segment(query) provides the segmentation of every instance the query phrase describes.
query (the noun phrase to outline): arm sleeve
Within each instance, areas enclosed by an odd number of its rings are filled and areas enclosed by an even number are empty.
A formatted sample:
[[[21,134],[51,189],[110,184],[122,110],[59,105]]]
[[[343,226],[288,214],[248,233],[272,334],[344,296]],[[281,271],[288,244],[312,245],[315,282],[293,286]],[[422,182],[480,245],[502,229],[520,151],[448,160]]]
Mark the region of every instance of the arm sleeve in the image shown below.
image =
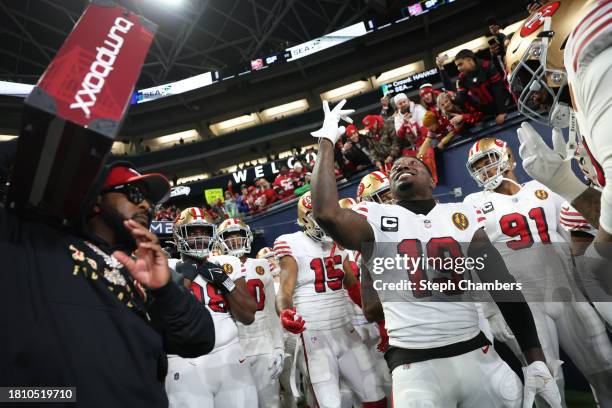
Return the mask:
[[[208,310],[189,293],[171,280],[166,286],[149,292],[154,296],[149,308],[149,314],[153,325],[161,334],[165,352],[187,358],[194,358],[208,353],[214,348],[215,340],[215,332],[213,320]]]
[[[531,311],[522,294],[519,290],[513,290],[505,291],[501,290],[499,291],[490,291],[490,293],[507,323],[513,332],[522,350],[541,347],[536,328]],[[475,259],[479,258],[483,260],[484,268],[477,273],[483,282],[489,282],[516,283],[515,279],[509,272],[502,257],[494,246],[490,243],[471,249],[469,256]]]

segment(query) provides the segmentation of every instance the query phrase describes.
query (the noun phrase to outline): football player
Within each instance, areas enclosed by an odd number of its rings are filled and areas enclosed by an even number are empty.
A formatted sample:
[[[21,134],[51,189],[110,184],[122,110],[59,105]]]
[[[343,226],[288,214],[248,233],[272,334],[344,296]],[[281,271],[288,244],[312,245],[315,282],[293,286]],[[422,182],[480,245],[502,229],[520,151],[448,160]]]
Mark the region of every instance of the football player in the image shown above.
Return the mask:
[[[595,242],[612,242],[612,146],[609,135],[612,129],[612,100],[609,86],[612,82],[612,22],[609,17],[612,10],[612,3],[608,0],[559,0],[543,5],[527,18],[508,46],[506,61],[509,71],[510,89],[517,99],[519,110],[528,117],[556,128],[570,127],[570,139],[565,150],[563,137],[559,131],[553,131],[554,150],[549,148],[530,124],[524,123],[518,132],[521,145],[519,153],[523,159],[523,166],[528,174],[562,196],[585,216],[591,224],[599,228]],[[604,187],[602,192],[589,188],[573,174],[569,160],[576,146],[575,140],[578,133]],[[591,245],[587,253],[588,257],[612,256],[604,247]]]
[[[576,265],[577,279],[580,284],[582,289],[602,318],[608,325],[608,329],[612,328],[612,298],[610,294],[605,291],[597,277],[593,275],[593,270],[589,265],[589,259],[584,256],[585,251],[592,242],[597,234],[598,230],[590,224],[579,211],[574,208],[566,201],[562,206],[560,218],[560,224],[571,234],[572,250]],[[597,177],[596,169],[593,167],[592,162],[583,146],[579,143],[576,150],[575,157],[587,183],[590,187],[600,191],[602,188]]]
[[[496,244],[516,282],[522,282],[523,292],[530,305],[544,352],[549,361],[559,359],[559,345],[563,348],[592,385],[601,403],[605,405],[612,404],[612,347],[607,337],[605,326],[593,308],[579,292],[562,302],[552,298],[556,294],[548,292],[575,287],[572,263],[565,250],[567,240],[566,233],[559,221],[564,199],[537,181],[530,181],[522,185],[518,183],[514,170],[516,163],[511,150],[504,141],[493,138],[485,138],[477,141],[470,150],[466,164],[469,174],[484,191],[468,195],[463,201],[480,209],[486,218],[485,230],[490,240]],[[507,342],[520,360],[519,349],[503,324],[503,319],[490,304],[484,303],[491,327],[498,340]],[[562,370],[556,377],[560,390],[563,390]]]
[[[362,402],[364,408],[386,408],[386,399],[374,366],[373,358],[350,322],[344,288],[348,289],[351,299],[359,296],[358,283],[348,261],[346,251],[338,248],[313,219],[311,196],[309,191],[298,199],[298,224],[302,227],[302,231],[279,236],[275,241],[274,250],[281,267],[281,284],[277,299],[277,307],[283,327],[289,332],[300,335],[307,367],[307,374],[319,407],[341,407],[340,378],[341,376]]]
[[[258,392],[260,407],[279,408],[279,384],[278,379],[283,369],[284,354],[282,333],[275,310],[275,293],[272,275],[267,260],[246,257],[251,251],[253,235],[249,226],[239,219],[230,218],[222,222],[217,229],[217,235],[220,248],[224,254],[238,257],[246,277],[247,287],[257,306],[254,323],[247,325],[238,322],[238,332],[241,344],[252,372]]]
[[[352,316],[352,322],[353,326],[372,355],[375,361],[375,366],[379,376],[382,380],[385,395],[390,401],[391,393],[391,377],[384,357],[384,353],[388,347],[388,336],[384,324],[384,320],[374,323],[368,321],[364,315],[360,305],[352,301],[347,302],[349,314]],[[367,199],[378,200],[381,195],[387,200],[390,196],[386,193],[389,188],[388,178],[381,172],[377,171],[363,177],[357,191],[361,196],[356,197],[359,199]],[[348,251],[348,255],[349,262],[357,281],[360,281],[361,259],[361,255],[359,251]],[[339,201],[340,207],[350,209],[359,203],[354,198],[344,198]],[[363,187],[364,182],[369,187]]]
[[[211,353],[194,359],[186,359],[170,355],[168,359],[168,373],[166,377],[166,389],[171,407],[242,408],[246,406],[257,407],[257,389],[239,341],[236,321],[246,325],[253,323],[256,310],[255,302],[249,293],[240,262],[236,257],[224,255],[209,256],[215,241],[216,227],[204,209],[192,207],[184,210],[178,215],[174,223],[173,232],[181,258],[169,260],[170,267],[183,275],[184,284],[209,311],[213,319],[215,327],[215,346]]]
[[[332,111],[325,100],[323,106],[325,114],[322,128],[312,134],[321,139],[313,176],[312,203],[315,219],[338,244],[345,248],[362,251],[368,267],[362,270],[362,303],[365,316],[372,322],[385,317],[390,347],[385,356],[392,374],[394,406],[398,408],[418,406],[453,407],[519,407],[522,403],[520,381],[514,372],[500,359],[479,327],[478,313],[474,302],[455,301],[463,276],[457,266],[435,269],[427,262],[420,262],[424,257],[446,259],[457,265],[465,256],[482,262],[481,278],[491,283],[497,281],[516,286],[503,261],[482,229],[484,218],[479,211],[465,204],[437,204],[433,196],[434,182],[428,167],[416,157],[402,157],[396,160],[390,173],[391,190],[395,205],[362,202],[354,210],[340,209],[333,167],[333,147],[342,130],[337,123],[354,111],[342,109],[346,101],[341,101]],[[536,394],[553,406],[560,407],[561,398],[541,348],[531,313],[520,291],[495,291],[491,293],[515,335],[529,363],[525,370],[524,405],[530,407]],[[414,260],[409,270],[400,262],[393,262],[382,271],[374,269],[379,262],[401,258]],[[430,284],[443,282],[451,291],[435,290]],[[394,285],[399,285],[401,290],[393,290]],[[511,298],[518,302],[505,303]]]

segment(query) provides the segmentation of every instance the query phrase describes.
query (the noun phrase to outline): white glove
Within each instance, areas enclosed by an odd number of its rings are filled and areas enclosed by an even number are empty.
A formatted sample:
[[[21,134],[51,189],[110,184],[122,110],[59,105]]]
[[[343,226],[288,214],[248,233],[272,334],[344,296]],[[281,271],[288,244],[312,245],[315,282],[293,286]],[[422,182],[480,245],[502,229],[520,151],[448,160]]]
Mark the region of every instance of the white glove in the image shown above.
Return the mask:
[[[344,132],[344,127],[339,127],[338,124],[341,119],[349,123],[353,123],[352,119],[347,115],[354,113],[354,109],[342,110],[342,108],[346,103],[346,99],[342,99],[330,112],[328,101],[323,101],[324,119],[321,129],[311,133],[312,136],[319,138],[325,138],[331,141],[333,145]]]
[[[544,406],[554,408],[561,407],[561,396],[554,377],[546,364],[541,361],[535,361],[528,366],[523,368],[525,382],[523,398],[523,408],[532,408],[537,395],[538,398],[538,407]],[[556,372],[562,363],[560,360],[549,362],[553,368],[553,373]]]
[[[269,358],[268,363],[268,369],[270,373],[272,379],[277,379],[281,374],[283,370],[284,355],[284,351],[280,348],[274,348]]]
[[[502,342],[507,343],[515,339],[515,337],[510,329],[507,325],[501,313],[499,312],[492,315],[487,318],[493,335],[497,340]]]
[[[517,131],[520,142],[519,154],[523,161],[522,165],[526,172],[534,179],[538,181],[566,199],[570,204],[589,187],[581,182],[571,168],[571,160],[565,160],[566,155],[565,142],[562,134],[559,129],[553,129],[552,137],[554,149],[550,149],[542,139],[539,133],[527,122],[523,122],[521,126]]]

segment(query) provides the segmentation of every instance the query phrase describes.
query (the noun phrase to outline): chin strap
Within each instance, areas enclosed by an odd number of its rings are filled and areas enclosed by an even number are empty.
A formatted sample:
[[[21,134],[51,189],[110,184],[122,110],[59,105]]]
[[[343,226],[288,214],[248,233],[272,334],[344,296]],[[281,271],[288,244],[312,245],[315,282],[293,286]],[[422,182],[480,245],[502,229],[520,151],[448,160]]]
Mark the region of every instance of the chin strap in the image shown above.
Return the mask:
[[[574,110],[570,108],[569,131],[568,141],[566,145],[566,157],[563,159],[566,161],[572,160],[574,158],[577,148],[577,141],[579,132],[578,127],[576,116]]]

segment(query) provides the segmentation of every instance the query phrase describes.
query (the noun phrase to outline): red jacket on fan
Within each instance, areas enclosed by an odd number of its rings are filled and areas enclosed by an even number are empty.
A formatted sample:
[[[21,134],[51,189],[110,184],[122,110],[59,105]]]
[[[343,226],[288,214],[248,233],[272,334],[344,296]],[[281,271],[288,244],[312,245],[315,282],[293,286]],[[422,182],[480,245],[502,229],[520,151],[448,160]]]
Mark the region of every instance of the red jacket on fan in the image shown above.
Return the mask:
[[[286,198],[292,196],[295,188],[294,180],[290,173],[285,174],[279,174],[276,178],[273,184],[274,188],[279,192],[279,194],[282,198]]]

